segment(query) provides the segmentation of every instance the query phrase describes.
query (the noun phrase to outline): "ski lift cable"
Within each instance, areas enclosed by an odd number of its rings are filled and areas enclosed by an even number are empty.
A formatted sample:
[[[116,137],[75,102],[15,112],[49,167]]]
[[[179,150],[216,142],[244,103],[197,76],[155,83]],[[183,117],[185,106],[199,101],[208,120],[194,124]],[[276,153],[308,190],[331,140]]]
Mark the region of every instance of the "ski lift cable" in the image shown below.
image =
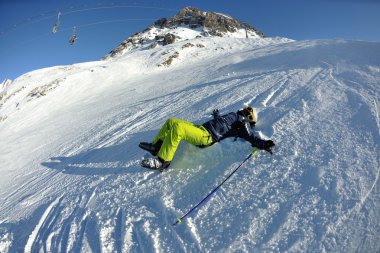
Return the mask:
[[[21,27],[32,25],[38,23],[39,23],[46,20],[51,19],[56,16],[56,14],[54,15],[48,15],[50,16],[40,15],[41,16],[45,16],[37,20],[33,21],[29,21],[29,20],[33,20],[35,18],[28,18],[28,19],[13,25],[3,30],[0,34],[0,36],[5,34],[13,30],[17,30],[23,28]]]
[[[115,23],[129,21],[153,21],[156,19],[143,18],[139,19],[135,18],[137,19],[123,19],[113,20],[109,20],[98,22],[90,23],[77,26],[77,28],[87,27],[101,24],[110,23]]]
[[[41,22],[46,20],[51,19],[54,17],[57,17],[57,15],[56,11],[49,11],[51,12],[46,12],[36,16],[30,17],[20,22],[6,28],[2,31],[0,33],[0,37],[12,30],[17,30],[25,26],[27,26]],[[131,8],[152,9],[170,11],[179,11],[174,9],[162,7],[147,6],[129,5],[113,5],[115,6],[110,6],[94,7],[90,8],[80,9],[70,11],[58,12],[60,13],[58,17],[68,15],[75,13],[106,9],[125,8]]]
[[[81,12],[85,12],[89,11],[106,9],[123,8],[134,8],[149,9],[153,9],[171,11],[179,11],[177,10],[168,8],[160,7],[141,6],[131,5],[120,5],[116,6],[94,7],[85,9],[81,9],[70,11],[68,11],[61,14],[64,15],[68,15],[74,13]]]
[[[153,21],[156,19],[119,19],[115,20],[110,20],[99,22],[90,23],[76,26],[77,30],[79,28],[94,26],[99,24],[108,23],[114,23],[130,21]],[[39,40],[46,37],[51,36],[51,32],[47,33],[44,33],[18,43],[14,44],[7,49],[11,49],[19,47],[21,45],[26,45],[31,42],[38,40]],[[65,32],[73,30],[72,29],[72,27],[67,27],[60,29],[61,32]]]
[[[75,26],[77,29],[80,28],[93,26],[101,24],[110,23],[117,23],[129,21],[153,21],[157,19],[149,18],[143,18],[139,19],[137,18],[135,19],[129,18],[127,19],[121,19],[109,20],[97,22],[84,24]],[[59,30],[63,32],[72,30],[73,27],[66,27]],[[44,35],[49,35],[48,33]]]

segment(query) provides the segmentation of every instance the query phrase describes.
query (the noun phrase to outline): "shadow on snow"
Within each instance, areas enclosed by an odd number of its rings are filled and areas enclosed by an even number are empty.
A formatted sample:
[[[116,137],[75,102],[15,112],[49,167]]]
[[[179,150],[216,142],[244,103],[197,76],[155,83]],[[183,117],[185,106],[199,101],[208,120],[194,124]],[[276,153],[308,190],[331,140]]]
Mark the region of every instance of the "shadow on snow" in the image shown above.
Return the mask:
[[[66,174],[85,175],[102,175],[126,173],[131,173],[142,171],[139,167],[139,162],[140,160],[146,152],[138,148],[138,143],[142,141],[151,141],[153,138],[156,131],[148,131],[150,132],[138,133],[133,135],[127,140],[121,144],[97,148],[90,149],[71,156],[65,156],[51,157],[49,161],[41,163],[45,167],[56,170]]]

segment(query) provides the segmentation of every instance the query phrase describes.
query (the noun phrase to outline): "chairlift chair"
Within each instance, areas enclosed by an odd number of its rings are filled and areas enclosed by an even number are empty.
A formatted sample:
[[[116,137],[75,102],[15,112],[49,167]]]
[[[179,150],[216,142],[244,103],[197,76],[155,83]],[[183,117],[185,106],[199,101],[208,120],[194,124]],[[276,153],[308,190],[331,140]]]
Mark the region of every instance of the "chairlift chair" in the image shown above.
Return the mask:
[[[56,22],[53,27],[52,32],[54,35],[57,31],[60,23],[59,19],[61,14],[62,13],[58,11],[57,13],[57,17]]]
[[[77,38],[76,33],[76,28],[74,25],[73,29],[72,34],[69,40],[70,45],[73,45],[76,41]]]

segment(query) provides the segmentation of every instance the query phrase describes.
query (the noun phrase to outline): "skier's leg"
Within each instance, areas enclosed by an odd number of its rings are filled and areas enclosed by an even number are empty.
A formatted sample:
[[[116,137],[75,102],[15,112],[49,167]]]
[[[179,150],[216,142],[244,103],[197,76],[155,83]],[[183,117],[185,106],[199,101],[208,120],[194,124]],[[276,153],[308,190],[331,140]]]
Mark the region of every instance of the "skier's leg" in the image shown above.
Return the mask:
[[[167,135],[167,134],[172,126],[173,122],[177,119],[171,118],[169,118],[161,127],[159,131],[153,140],[152,143],[155,144],[160,140],[163,141]]]
[[[154,156],[158,156],[157,155],[167,135],[170,131],[175,123],[180,123],[184,125],[186,124],[190,124],[191,125],[192,123],[183,120],[171,118],[167,120],[151,143],[147,142],[141,142],[139,143],[139,147],[149,152]]]
[[[163,141],[167,135],[168,133],[175,123],[179,123],[185,125],[187,124],[192,125],[193,123],[183,120],[175,118],[169,118],[164,124],[159,131],[151,143],[156,144],[159,140]]]
[[[158,157],[165,161],[171,161],[173,158],[176,151],[181,140],[184,140],[194,145],[201,146],[206,146],[212,144],[212,139],[210,135],[206,129],[202,127],[186,121],[175,119],[169,119],[165,124],[167,128],[166,134],[163,139],[163,143],[158,153]],[[162,140],[159,136],[160,132],[157,138]],[[164,132],[163,130],[161,134]]]

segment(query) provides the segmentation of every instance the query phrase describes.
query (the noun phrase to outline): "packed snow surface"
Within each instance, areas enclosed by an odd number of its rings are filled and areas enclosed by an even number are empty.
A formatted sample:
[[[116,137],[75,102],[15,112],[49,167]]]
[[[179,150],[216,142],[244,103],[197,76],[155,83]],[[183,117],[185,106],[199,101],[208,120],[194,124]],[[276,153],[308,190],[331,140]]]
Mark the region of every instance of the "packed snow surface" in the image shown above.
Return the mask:
[[[208,37],[192,39],[161,47],[130,51],[120,57],[102,61],[41,69],[4,83],[0,90],[0,252],[380,252],[380,151],[380,43],[337,40],[293,41],[277,38],[257,39]],[[257,108],[259,121],[254,131],[260,137],[274,139],[276,146],[273,156],[263,151],[247,161],[214,196],[177,227],[171,225],[205,196],[248,156],[252,149],[247,142],[228,139],[203,150],[182,142],[168,171],[161,173],[141,168],[138,161],[147,154],[138,148],[139,141],[151,141],[167,118],[175,117],[201,124],[211,118],[212,109],[217,108],[223,113],[237,110],[246,104]]]

